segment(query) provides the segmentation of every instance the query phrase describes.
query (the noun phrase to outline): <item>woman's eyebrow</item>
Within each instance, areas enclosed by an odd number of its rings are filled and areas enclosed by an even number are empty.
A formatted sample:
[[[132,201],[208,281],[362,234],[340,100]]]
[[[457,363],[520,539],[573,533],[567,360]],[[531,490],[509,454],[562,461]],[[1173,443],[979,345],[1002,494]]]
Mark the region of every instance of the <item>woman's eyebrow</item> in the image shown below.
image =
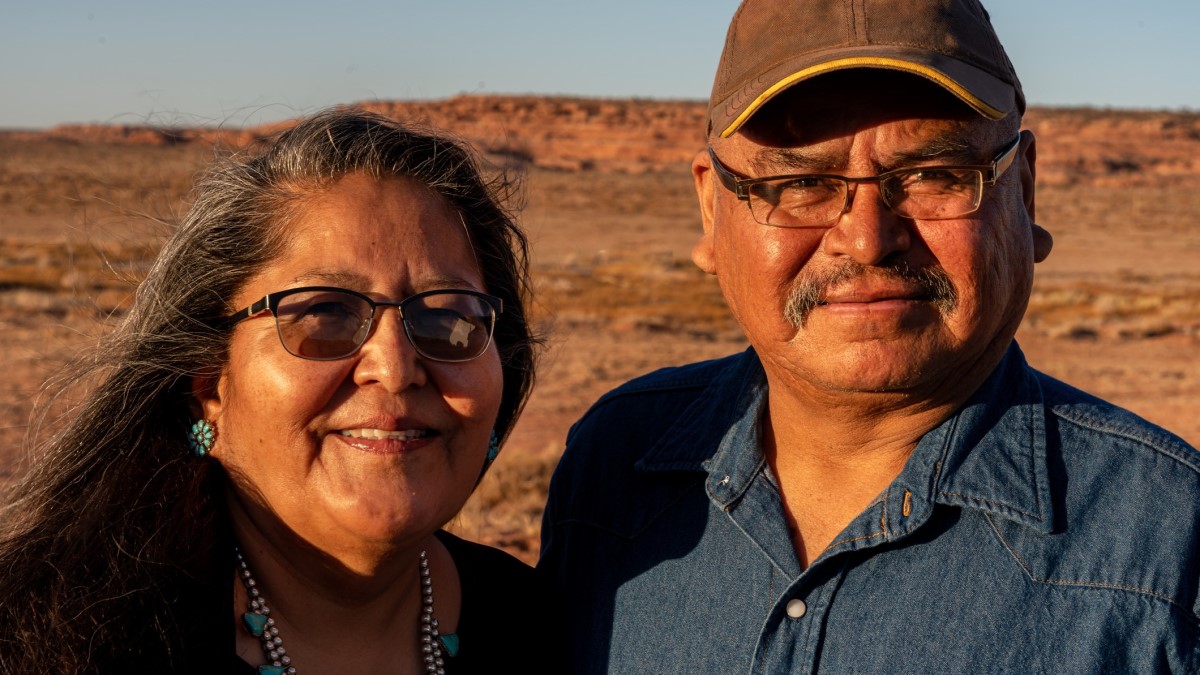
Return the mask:
[[[291,284],[314,283],[321,285],[335,286],[353,289],[364,287],[369,282],[365,276],[350,271],[314,269],[303,273],[291,279]]]
[[[335,286],[365,293],[370,290],[373,281],[368,277],[351,271],[314,269],[303,273],[291,279],[291,285],[316,285]],[[442,289],[475,289],[476,285],[464,278],[453,274],[436,274],[409,280],[414,292]]]
[[[448,289],[463,289],[476,290],[476,285],[461,277],[454,275],[434,275],[436,276],[424,277],[416,280],[415,287],[418,292],[427,290]]]

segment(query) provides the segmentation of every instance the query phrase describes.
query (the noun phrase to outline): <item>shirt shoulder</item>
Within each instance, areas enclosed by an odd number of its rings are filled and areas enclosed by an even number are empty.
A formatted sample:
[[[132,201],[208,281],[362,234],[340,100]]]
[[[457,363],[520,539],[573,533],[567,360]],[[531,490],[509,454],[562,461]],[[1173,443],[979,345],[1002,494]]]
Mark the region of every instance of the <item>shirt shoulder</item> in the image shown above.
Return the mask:
[[[1177,464],[1184,474],[1200,478],[1200,452],[1174,433],[1160,427],[1131,412],[1038,371],[1034,370],[1040,386],[1047,411],[1064,425],[1071,427],[1072,434],[1108,439],[1105,447],[1120,447],[1124,452],[1145,453],[1145,459],[1161,458]]]
[[[741,374],[751,360],[758,364],[751,351],[718,359],[660,369],[629,381],[601,396],[568,432],[566,449],[560,467],[584,460],[592,443],[602,440],[609,452],[616,451],[623,458],[636,462],[637,456],[653,447],[662,436],[676,428],[681,418],[708,426],[715,423],[710,414],[697,416],[696,404],[706,404],[714,409],[729,408],[729,398],[740,384]]]
[[[1129,411],[1035,371],[1046,409],[1046,436],[1050,451],[1048,457],[1055,531],[1039,538],[1003,526],[999,530],[1032,579],[1045,583],[1141,597],[1144,601],[1166,603],[1193,625],[1200,626],[1200,562],[1193,553],[1200,547],[1200,453],[1183,439]]]

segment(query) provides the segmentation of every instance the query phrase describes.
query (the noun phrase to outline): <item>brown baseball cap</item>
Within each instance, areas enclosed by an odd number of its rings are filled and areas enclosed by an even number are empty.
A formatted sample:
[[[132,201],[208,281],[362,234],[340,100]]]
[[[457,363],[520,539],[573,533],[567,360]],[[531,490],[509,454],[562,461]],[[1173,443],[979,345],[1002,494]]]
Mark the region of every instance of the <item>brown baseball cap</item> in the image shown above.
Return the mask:
[[[849,68],[889,69],[918,75],[941,85],[983,116],[998,120],[1017,110],[1022,115],[1026,105],[1019,80],[991,24],[988,13],[977,0],[744,0],[731,20],[709,103],[709,135],[728,137],[780,91],[818,75]]]

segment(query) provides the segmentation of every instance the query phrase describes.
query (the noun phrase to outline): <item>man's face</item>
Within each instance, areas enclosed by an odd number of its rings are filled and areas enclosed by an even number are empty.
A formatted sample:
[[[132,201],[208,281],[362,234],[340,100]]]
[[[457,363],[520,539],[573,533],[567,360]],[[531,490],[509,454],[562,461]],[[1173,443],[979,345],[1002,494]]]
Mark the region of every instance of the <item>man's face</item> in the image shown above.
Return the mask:
[[[929,401],[956,396],[958,383],[977,382],[994,368],[1020,323],[1031,289],[1034,263],[1049,253],[1049,235],[1033,224],[1033,136],[1024,134],[1017,159],[994,187],[986,187],[978,211],[952,220],[911,220],[893,214],[882,201],[877,184],[859,184],[849,210],[823,228],[780,228],[756,223],[746,205],[717,181],[706,154],[697,158],[694,171],[704,219],[704,233],[692,256],[701,269],[716,275],[732,312],[762,359],[771,380],[815,394],[826,392],[903,392]],[[865,73],[826,77],[801,85],[763,109],[735,137],[711,142],[718,158],[734,171],[750,177],[804,173],[828,173],[862,178],[898,168],[928,165],[986,164],[1017,136],[1014,123],[986,121],[935,86],[906,77]]]

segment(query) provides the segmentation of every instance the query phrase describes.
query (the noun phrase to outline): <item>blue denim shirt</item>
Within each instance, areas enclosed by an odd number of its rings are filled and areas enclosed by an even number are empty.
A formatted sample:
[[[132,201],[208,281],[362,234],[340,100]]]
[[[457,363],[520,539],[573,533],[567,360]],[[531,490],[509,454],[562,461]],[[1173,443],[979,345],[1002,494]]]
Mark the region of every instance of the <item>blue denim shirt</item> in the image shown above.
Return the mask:
[[[1030,369],[1015,344],[995,372],[961,410],[923,438],[898,477],[807,569],[801,569],[789,536],[778,489],[757,442],[766,394],[765,374],[753,351],[715,361],[655,372],[607,394],[574,426],[552,484],[543,524],[542,570],[558,581],[571,634],[572,673],[1009,673],[1196,672],[1200,666],[1200,559],[1200,455],[1185,442],[1139,418]]]

